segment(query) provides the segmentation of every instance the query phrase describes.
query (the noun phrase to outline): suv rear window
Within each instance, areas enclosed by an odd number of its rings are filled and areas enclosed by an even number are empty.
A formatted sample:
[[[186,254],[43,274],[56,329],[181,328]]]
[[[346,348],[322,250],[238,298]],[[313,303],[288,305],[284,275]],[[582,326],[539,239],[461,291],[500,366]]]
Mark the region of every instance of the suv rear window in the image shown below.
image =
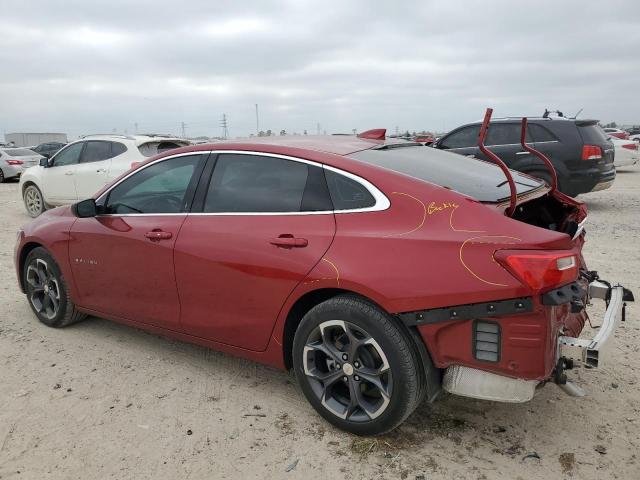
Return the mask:
[[[589,124],[583,125],[576,123],[581,136],[585,144],[592,144],[597,145],[609,142],[609,140],[606,134],[600,126],[596,124]]]

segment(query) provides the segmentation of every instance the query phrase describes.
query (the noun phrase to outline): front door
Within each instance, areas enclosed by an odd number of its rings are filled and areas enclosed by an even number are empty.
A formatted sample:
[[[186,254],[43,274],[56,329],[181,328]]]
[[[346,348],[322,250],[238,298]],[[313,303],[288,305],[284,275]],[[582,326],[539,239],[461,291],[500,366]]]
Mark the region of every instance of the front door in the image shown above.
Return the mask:
[[[256,351],[265,349],[279,313],[287,297],[321,259],[331,244],[335,231],[335,222],[321,167],[289,159],[253,154],[219,154],[209,186],[200,213],[191,213],[183,224],[175,248],[176,277],[182,306],[181,325],[185,332],[203,338]]]
[[[84,146],[84,142],[79,142],[70,145],[57,153],[49,162],[49,166],[45,168],[42,175],[43,179],[41,185],[46,200],[51,203],[58,204],[72,203],[78,200],[75,184],[75,175],[77,168],[79,159]]]
[[[137,171],[119,183],[97,201],[102,214],[94,218],[79,218],[70,231],[69,255],[73,274],[79,292],[78,304],[100,313],[179,331],[180,305],[177,292],[173,260],[173,249],[181,227],[186,217],[193,189],[206,155],[192,154],[163,159]]]

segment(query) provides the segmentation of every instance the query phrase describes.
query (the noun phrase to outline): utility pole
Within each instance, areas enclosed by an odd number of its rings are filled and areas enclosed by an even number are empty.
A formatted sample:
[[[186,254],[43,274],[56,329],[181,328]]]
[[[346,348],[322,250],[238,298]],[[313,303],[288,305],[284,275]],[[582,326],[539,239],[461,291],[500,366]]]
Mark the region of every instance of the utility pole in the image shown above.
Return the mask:
[[[320,135],[321,133],[321,127],[320,123],[317,123],[317,135]]]
[[[138,134],[138,124],[136,121],[134,124],[135,129],[135,133]]]
[[[256,124],[256,135],[260,134],[259,133],[259,116],[258,105],[256,102],[255,106]]]
[[[223,138],[226,139],[227,139],[228,135],[228,125],[226,113],[223,113],[222,119],[220,123],[221,128],[222,126],[223,134]]]
[[[181,122],[182,136],[182,138],[186,138],[186,135],[185,122]]]

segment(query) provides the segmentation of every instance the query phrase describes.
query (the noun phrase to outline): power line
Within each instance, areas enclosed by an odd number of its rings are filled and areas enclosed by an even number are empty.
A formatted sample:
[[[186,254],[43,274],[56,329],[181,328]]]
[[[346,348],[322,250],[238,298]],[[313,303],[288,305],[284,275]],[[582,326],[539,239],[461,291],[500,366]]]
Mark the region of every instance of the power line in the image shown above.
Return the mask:
[[[223,113],[222,119],[220,123],[221,128],[222,126],[223,134],[223,138],[226,139],[228,138],[228,125],[226,113]]]

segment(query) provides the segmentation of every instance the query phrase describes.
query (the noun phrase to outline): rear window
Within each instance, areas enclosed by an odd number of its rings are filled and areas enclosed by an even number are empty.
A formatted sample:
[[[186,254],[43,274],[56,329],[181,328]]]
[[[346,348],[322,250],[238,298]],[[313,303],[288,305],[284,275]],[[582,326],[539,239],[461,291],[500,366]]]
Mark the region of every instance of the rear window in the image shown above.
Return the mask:
[[[608,137],[604,131],[600,126],[596,124],[582,125],[577,124],[580,134],[585,144],[601,144],[609,142]]]
[[[4,151],[10,156],[16,157],[21,156],[35,156],[38,154],[37,153],[33,151],[28,149],[12,148],[13,149],[5,149]]]
[[[148,142],[141,145],[138,148],[141,154],[147,157],[149,157],[171,150],[182,147],[189,144],[185,142],[167,141],[151,141],[153,142]]]
[[[408,147],[389,149],[371,149],[353,153],[349,157],[454,190],[481,201],[490,202],[496,202],[508,199],[510,191],[505,176],[498,166],[491,163],[453,153],[430,148],[412,146]],[[540,188],[544,184],[532,178],[511,169],[518,195]]]

